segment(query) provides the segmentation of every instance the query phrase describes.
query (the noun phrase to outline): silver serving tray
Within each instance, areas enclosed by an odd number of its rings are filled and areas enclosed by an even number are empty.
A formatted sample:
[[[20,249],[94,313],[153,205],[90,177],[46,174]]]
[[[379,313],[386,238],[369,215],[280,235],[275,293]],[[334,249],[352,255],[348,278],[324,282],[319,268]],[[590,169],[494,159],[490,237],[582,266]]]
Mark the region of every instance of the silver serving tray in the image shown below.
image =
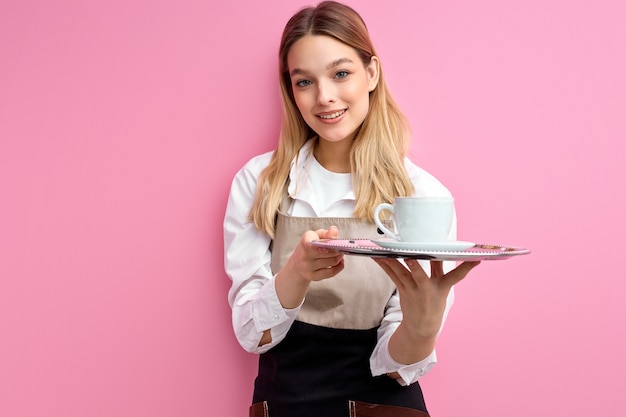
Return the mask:
[[[369,239],[364,239],[357,238],[353,239],[323,239],[312,241],[310,245],[329,249],[349,255],[373,257],[401,258],[410,259],[454,261],[504,260],[516,256],[529,254],[530,250],[525,248],[486,244],[476,244],[470,248],[458,251],[438,250],[393,249],[380,246]]]

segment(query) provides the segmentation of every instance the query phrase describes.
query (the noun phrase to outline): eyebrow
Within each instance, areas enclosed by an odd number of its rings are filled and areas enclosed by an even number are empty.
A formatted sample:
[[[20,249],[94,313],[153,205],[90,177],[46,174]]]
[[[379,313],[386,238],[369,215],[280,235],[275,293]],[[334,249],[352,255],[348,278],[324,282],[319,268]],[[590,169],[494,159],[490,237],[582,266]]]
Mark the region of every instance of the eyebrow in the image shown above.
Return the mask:
[[[346,57],[342,58],[340,58],[332,62],[325,67],[328,69],[330,69],[341,65],[347,63],[352,63],[354,62],[350,59]]]
[[[349,63],[353,63],[353,61],[347,57],[343,57],[335,60],[328,64],[326,67],[327,70],[337,67],[343,64]],[[307,73],[307,71],[298,68],[295,68],[290,72],[290,76],[298,75]]]

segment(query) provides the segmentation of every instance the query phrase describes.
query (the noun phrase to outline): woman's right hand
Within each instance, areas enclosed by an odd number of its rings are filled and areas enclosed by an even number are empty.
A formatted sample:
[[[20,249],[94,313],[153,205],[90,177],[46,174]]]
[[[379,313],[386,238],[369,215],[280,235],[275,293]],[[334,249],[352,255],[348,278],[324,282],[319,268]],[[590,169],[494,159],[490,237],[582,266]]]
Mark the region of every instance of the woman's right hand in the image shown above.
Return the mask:
[[[275,285],[277,294],[284,308],[296,308],[301,304],[312,281],[319,281],[334,277],[345,268],[343,254],[329,249],[315,247],[310,244],[311,241],[321,239],[337,239],[339,233],[336,226],[332,226],[328,229],[319,229],[315,231],[307,231],[302,236],[294,251],[276,277]]]
[[[275,290],[283,308],[288,309],[297,308],[302,304],[311,282],[332,278],[344,269],[344,263],[343,254],[324,248],[313,247],[309,242],[320,239],[338,239],[338,230],[336,226],[332,226],[328,229],[319,229],[315,231],[308,231],[303,234],[294,251],[275,278]],[[267,329],[263,333],[258,345],[259,347],[272,342],[271,329]]]

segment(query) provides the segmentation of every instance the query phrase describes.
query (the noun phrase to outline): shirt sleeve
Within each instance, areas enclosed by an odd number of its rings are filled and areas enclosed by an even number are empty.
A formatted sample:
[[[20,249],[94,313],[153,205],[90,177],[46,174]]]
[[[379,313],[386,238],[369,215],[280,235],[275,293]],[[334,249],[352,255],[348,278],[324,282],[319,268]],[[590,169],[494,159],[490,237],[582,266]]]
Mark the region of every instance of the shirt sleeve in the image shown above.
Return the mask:
[[[401,364],[393,360],[389,352],[388,344],[391,336],[397,328],[402,320],[402,314],[399,297],[396,291],[387,303],[385,315],[378,330],[378,340],[374,350],[370,358],[370,365],[372,373],[375,376],[393,373],[398,373],[401,377],[397,380],[400,385],[409,385],[417,381],[425,375],[437,364],[436,349],[429,356],[418,362],[411,364]],[[437,336],[441,333],[450,310],[454,302],[455,293],[453,287],[447,298],[442,323]],[[457,239],[457,219],[455,212],[448,239],[453,240]],[[456,264],[455,262],[448,261],[443,263],[444,272],[446,273],[455,268]],[[430,263],[426,261],[420,261],[420,264],[426,273],[430,274]]]
[[[434,350],[425,358],[418,362],[411,364],[401,364],[393,360],[389,352],[388,344],[391,336],[399,325],[402,319],[402,312],[400,308],[399,298],[397,292],[389,299],[385,316],[378,330],[378,342],[370,358],[370,365],[373,376],[377,376],[397,372],[400,376],[398,383],[402,385],[409,385],[417,381],[431,370],[437,362],[436,350]],[[443,321],[438,336],[442,329],[449,311],[454,301],[454,289],[452,289],[447,298]]]
[[[273,276],[270,265],[271,260],[270,247],[271,240],[269,236],[257,230],[248,219],[249,210],[252,205],[258,175],[263,166],[265,159],[257,157],[243,167],[236,175],[232,183],[224,219],[224,262],[226,272],[232,282],[228,297],[232,312],[232,324],[236,338],[246,351],[254,353],[263,353],[284,339],[286,334],[298,313],[300,307],[293,309],[283,309],[276,293]],[[259,347],[258,345],[264,331],[271,328],[272,342]]]

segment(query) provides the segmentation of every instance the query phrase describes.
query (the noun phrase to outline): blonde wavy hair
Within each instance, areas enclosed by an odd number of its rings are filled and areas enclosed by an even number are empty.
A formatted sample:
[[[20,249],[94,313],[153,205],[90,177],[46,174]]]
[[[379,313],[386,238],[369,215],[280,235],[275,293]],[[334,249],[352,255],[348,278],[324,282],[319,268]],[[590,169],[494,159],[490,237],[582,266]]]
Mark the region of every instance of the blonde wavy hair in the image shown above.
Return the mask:
[[[308,140],[315,140],[316,134],[305,122],[296,105],[287,63],[287,56],[292,45],[301,38],[308,35],[318,35],[329,36],[355,49],[365,67],[376,54],[365,23],[359,14],[350,7],[334,1],[323,1],[316,6],[302,9],[289,20],[284,29],[279,50],[279,68],[283,115],[278,145],[269,164],[262,172],[258,181],[255,196],[249,217],[257,229],[274,236],[276,215],[285,192],[292,160],[297,156],[300,149]],[[406,119],[391,96],[384,80],[382,66],[379,66],[379,80],[377,86],[370,94],[370,106],[367,116],[355,136],[350,153],[350,162],[356,198],[354,213],[355,218],[373,220],[373,209],[382,202],[392,202],[395,196],[407,196],[413,194],[414,188],[404,166],[404,159],[410,143],[410,129]]]

